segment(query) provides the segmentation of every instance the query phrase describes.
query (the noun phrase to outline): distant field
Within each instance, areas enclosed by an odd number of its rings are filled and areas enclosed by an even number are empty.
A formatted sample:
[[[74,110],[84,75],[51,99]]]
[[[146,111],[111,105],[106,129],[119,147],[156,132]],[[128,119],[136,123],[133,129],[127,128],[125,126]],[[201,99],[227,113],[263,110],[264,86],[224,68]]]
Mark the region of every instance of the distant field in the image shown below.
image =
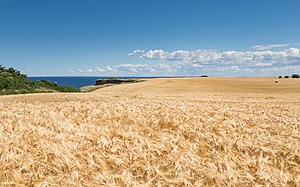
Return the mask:
[[[120,85],[103,88],[92,92],[65,94],[60,93],[46,94],[13,95],[0,97],[0,186],[28,185],[41,186],[167,186],[205,186],[220,185],[253,186],[257,185],[284,186],[298,186],[300,182],[300,79],[252,78],[167,78],[163,79],[151,79],[141,83]]]

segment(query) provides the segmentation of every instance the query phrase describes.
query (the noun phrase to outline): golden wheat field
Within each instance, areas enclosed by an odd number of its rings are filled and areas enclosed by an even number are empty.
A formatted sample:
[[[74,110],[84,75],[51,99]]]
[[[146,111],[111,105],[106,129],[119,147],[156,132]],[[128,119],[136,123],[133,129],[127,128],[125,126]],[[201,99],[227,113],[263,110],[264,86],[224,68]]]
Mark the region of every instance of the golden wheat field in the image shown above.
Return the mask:
[[[165,78],[163,79],[150,79],[141,83],[121,85],[100,89],[90,93],[60,94],[36,94],[0,96],[0,186],[151,186],[300,186],[300,79],[252,78]]]

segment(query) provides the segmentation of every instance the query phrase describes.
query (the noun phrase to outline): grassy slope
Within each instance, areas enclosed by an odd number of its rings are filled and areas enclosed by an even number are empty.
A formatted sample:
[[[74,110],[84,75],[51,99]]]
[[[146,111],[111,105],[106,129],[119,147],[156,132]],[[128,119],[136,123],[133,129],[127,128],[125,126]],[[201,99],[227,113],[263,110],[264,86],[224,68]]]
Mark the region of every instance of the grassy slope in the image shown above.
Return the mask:
[[[37,81],[32,81],[26,78],[28,77],[19,71],[13,68],[6,68],[1,65],[0,66],[0,95],[19,94],[35,93],[56,92],[78,92],[81,90],[72,87],[70,86],[60,86],[55,83],[51,83],[51,82],[45,80]]]
[[[279,80],[278,84],[273,83],[276,79],[231,79],[209,78],[207,79],[155,79],[140,83],[107,87],[90,93],[17,95],[0,97],[0,184],[73,185],[99,186],[104,185],[175,185],[185,186],[218,185],[234,184],[238,186],[255,185],[295,185],[300,183],[300,153],[299,146],[300,129],[299,125],[300,79]]]

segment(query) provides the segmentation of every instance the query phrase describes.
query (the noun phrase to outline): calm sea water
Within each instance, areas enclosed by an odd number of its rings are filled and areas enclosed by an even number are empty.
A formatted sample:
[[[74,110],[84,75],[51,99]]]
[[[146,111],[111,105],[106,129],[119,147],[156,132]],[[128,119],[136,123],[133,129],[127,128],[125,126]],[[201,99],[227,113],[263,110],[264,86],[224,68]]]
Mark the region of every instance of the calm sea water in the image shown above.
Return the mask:
[[[28,79],[35,81],[43,80],[47,80],[51,82],[56,82],[58,85],[63,86],[71,86],[77,88],[90,85],[95,85],[97,79],[102,79],[107,78],[109,77],[81,77],[75,76],[77,77],[28,77]],[[134,78],[146,78],[144,77],[116,77],[119,78],[125,79]],[[152,77],[150,78],[154,78],[156,77]],[[147,78],[149,78],[148,76]]]

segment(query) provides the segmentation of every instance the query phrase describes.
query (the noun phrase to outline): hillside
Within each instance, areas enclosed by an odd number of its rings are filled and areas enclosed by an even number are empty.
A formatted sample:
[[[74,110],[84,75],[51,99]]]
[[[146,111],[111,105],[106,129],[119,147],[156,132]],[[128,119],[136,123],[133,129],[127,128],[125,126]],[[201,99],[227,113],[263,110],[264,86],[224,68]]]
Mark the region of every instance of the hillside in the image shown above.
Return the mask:
[[[48,81],[44,80],[35,82],[35,81],[28,80],[26,75],[22,74],[21,73],[21,72],[13,68],[6,68],[0,65],[0,95],[13,94],[37,93],[54,92],[79,92],[79,90],[69,86],[60,86],[55,83],[52,83]]]

